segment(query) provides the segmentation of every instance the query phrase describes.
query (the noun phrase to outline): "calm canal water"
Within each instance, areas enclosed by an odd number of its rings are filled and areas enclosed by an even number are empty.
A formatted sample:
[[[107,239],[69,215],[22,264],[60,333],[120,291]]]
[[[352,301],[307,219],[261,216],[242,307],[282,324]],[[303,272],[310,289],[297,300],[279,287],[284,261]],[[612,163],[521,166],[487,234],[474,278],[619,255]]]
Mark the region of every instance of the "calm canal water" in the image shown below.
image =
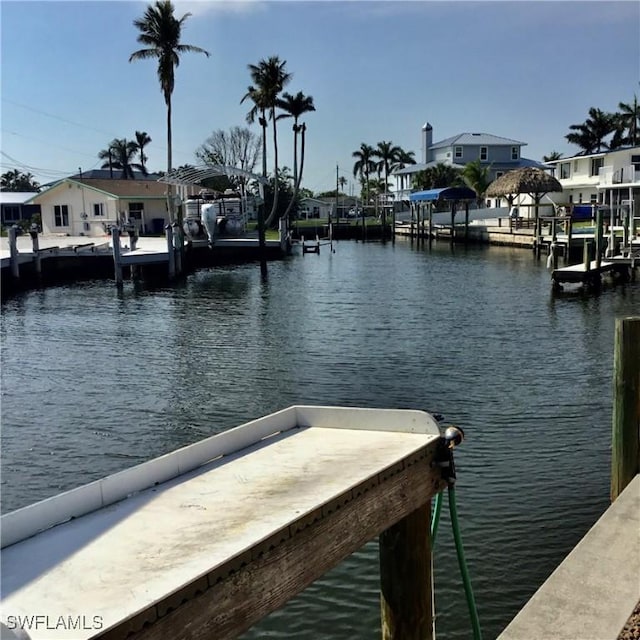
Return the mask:
[[[269,278],[263,282],[256,264],[204,270],[171,287],[151,289],[129,283],[119,293],[111,282],[93,282],[27,293],[6,302],[2,308],[2,509],[7,511],[85,483],[289,405],[301,403],[427,409],[466,429],[467,441],[456,451],[458,505],[466,553],[485,640],[496,636],[608,506],[614,319],[640,311],[640,282],[605,290],[600,295],[552,297],[549,273],[527,250],[503,248],[414,248],[405,240],[394,245],[339,243],[335,254],[298,256],[269,266]],[[246,638],[297,638],[366,639],[379,637],[377,542],[373,541],[247,634]],[[471,633],[448,517],[444,508],[435,553],[438,638],[463,640]]]

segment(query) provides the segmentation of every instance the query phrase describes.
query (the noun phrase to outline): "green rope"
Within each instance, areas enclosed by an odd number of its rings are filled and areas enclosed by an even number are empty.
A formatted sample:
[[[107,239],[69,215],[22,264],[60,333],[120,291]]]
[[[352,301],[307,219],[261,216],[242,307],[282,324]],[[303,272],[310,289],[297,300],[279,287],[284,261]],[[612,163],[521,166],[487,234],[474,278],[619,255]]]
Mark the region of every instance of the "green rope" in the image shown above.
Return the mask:
[[[464,555],[457,514],[455,494],[455,487],[450,484],[448,488],[449,498],[449,508],[454,537],[459,566],[462,577],[473,630],[473,636],[474,640],[482,640],[482,637],[476,604],[466,563]]]

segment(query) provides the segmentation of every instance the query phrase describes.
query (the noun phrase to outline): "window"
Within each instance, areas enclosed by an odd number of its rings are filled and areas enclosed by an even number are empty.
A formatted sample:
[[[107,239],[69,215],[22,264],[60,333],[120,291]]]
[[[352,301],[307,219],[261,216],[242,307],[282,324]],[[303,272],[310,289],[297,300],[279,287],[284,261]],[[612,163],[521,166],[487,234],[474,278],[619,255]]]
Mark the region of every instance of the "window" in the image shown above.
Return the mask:
[[[561,163],[560,166],[560,179],[567,179],[570,177],[571,171],[571,166],[569,162],[565,162],[567,163]]]
[[[130,202],[128,207],[129,213],[129,218],[134,219],[141,220],[144,210],[144,204],[140,202]]]
[[[69,209],[68,205],[54,205],[54,225],[57,227],[65,227],[69,226]]]
[[[483,146],[481,147],[480,148],[480,160],[485,161],[488,159],[488,147],[484,146]]]
[[[519,149],[517,146],[513,146],[512,148],[511,146],[511,160],[518,160],[519,156]]]
[[[590,203],[593,204],[597,204],[598,200],[598,198],[597,194],[591,194],[590,199]]]
[[[94,203],[93,206],[93,213],[94,217],[101,217],[105,215],[104,204],[105,203]]]
[[[599,158],[592,158],[591,161],[590,176],[597,176],[600,168],[604,167],[604,158],[603,157]]]
[[[20,207],[16,205],[5,205],[3,208],[3,218],[5,223],[11,222],[15,222],[20,220]]]
[[[640,155],[631,155],[631,163],[635,168],[636,170],[640,169]]]
[[[463,156],[463,147],[461,146],[458,146],[454,147],[454,157],[458,159],[462,158]]]

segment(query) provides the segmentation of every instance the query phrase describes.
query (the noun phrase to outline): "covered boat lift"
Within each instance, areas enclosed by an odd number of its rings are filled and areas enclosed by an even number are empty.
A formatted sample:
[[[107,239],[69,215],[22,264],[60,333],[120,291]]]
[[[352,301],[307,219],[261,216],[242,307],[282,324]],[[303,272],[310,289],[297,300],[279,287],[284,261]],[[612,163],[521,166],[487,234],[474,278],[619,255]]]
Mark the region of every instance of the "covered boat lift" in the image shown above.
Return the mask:
[[[477,198],[476,192],[467,186],[438,188],[420,191],[410,194],[409,198],[411,205],[412,218],[411,227],[411,238],[414,234],[413,231],[414,219],[416,224],[416,237],[424,239],[424,231],[425,209],[428,205],[428,237],[430,241],[433,236],[433,209],[435,204],[443,201],[450,202],[451,220],[451,242],[455,241],[455,216],[459,202],[464,202],[465,220],[465,229],[464,236],[465,242],[468,237],[469,203]]]

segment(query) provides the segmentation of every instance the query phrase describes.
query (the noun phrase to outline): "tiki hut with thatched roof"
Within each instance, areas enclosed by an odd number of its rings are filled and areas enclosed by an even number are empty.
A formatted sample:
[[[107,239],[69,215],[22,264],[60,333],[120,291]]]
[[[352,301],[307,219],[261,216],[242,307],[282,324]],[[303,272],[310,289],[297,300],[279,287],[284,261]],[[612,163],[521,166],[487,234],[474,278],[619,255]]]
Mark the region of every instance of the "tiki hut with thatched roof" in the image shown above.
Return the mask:
[[[533,200],[535,207],[535,217],[538,218],[538,207],[543,196],[551,192],[562,192],[562,186],[557,179],[541,169],[533,167],[524,167],[507,172],[498,178],[489,185],[486,195],[490,197],[505,197],[511,207],[516,196],[520,194],[529,194]]]

